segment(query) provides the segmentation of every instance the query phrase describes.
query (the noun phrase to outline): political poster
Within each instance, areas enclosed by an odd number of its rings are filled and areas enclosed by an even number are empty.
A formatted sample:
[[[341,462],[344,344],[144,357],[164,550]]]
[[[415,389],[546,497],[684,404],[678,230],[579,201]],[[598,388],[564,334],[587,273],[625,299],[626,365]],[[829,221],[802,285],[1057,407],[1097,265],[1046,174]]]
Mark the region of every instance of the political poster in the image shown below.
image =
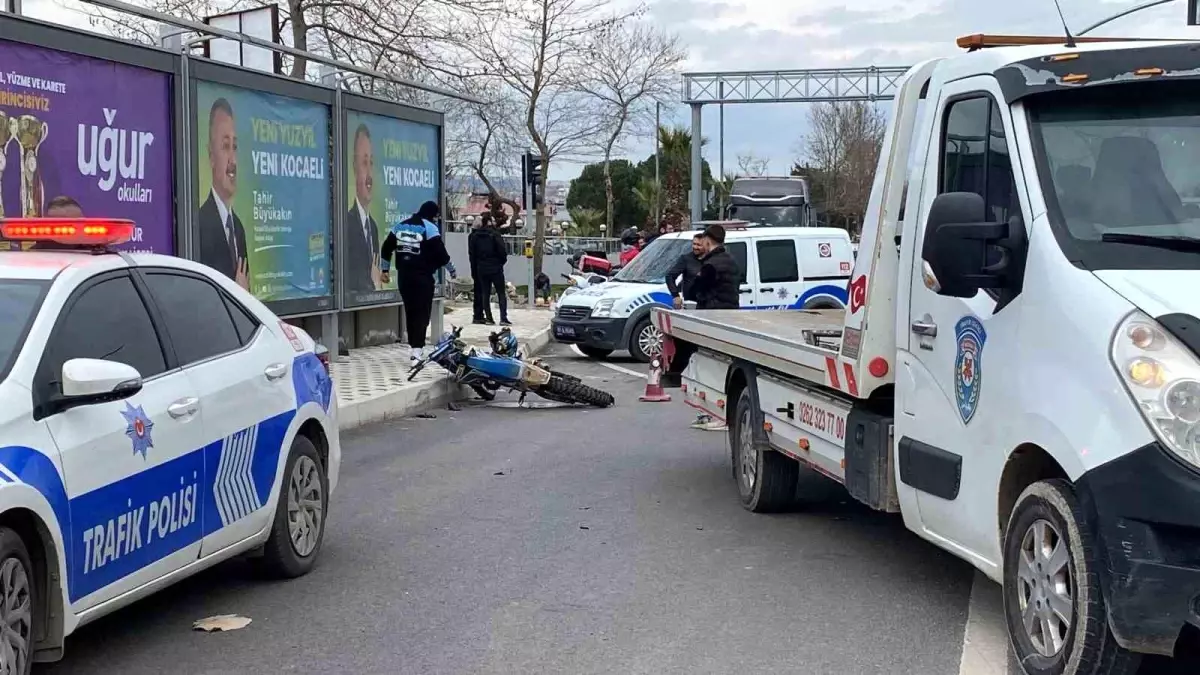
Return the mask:
[[[197,260],[225,274],[265,302],[295,301],[331,296],[330,274],[331,187],[329,167],[329,108],[324,104],[211,82],[198,81],[195,112],[197,119],[196,147],[198,187],[196,220]]]
[[[131,219],[138,225],[133,239],[119,248],[174,255],[174,211],[171,115],[171,76],[165,73],[40,47],[0,40],[0,163],[0,217],[102,217]],[[16,247],[17,242],[0,242],[0,251]]]
[[[379,259],[381,244],[392,226],[415,213],[424,201],[439,202],[440,154],[439,131],[437,126],[350,110],[346,112],[345,146],[346,154],[345,163],[348,209],[344,219],[343,241],[345,250],[343,280],[347,307],[398,301],[395,276],[388,285],[381,282]]]

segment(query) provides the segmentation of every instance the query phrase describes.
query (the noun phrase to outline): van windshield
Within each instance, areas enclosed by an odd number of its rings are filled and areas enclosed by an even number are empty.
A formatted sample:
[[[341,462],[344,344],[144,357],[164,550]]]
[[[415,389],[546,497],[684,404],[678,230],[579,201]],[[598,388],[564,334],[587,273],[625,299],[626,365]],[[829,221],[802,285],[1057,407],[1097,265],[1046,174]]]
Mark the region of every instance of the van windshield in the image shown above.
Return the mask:
[[[1085,91],[1057,92],[1031,97],[1028,102],[1039,171],[1052,225],[1069,258],[1089,269],[1200,269],[1200,108],[1197,104],[1200,85],[1194,82],[1116,84]]]
[[[675,238],[671,239],[659,238],[649,244],[625,267],[615,275],[614,281],[656,284],[664,283],[668,271],[681,255],[691,250],[691,240],[687,238]]]

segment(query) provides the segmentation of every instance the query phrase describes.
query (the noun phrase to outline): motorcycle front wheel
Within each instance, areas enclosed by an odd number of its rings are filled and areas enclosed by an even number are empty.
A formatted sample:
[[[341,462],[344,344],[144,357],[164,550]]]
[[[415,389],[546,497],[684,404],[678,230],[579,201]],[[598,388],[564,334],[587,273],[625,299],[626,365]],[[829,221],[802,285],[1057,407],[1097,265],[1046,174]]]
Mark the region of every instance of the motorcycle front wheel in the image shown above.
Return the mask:
[[[584,404],[596,407],[605,408],[615,405],[615,400],[612,395],[584,384],[576,378],[558,373],[552,373],[549,382],[537,390],[538,395],[553,401],[576,404]]]

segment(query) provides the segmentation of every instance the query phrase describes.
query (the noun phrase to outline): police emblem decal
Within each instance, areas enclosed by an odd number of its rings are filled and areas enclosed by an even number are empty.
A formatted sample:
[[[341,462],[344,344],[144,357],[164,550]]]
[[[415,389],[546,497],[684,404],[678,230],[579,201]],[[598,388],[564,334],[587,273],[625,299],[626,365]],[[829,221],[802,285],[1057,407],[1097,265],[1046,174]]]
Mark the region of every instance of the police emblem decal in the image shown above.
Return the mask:
[[[126,401],[126,409],[120,412],[127,422],[126,434],[131,440],[133,453],[142,455],[143,459],[147,459],[147,451],[154,446],[151,436],[153,423],[148,417],[141,406],[135,407]]]
[[[787,287],[780,287],[777,292],[777,296],[781,299],[786,299],[789,295]]]
[[[977,409],[982,384],[982,353],[986,340],[986,332],[981,322],[975,316],[965,316],[958,321],[955,328],[957,351],[954,372],[954,388],[958,411],[964,424],[969,424]]]

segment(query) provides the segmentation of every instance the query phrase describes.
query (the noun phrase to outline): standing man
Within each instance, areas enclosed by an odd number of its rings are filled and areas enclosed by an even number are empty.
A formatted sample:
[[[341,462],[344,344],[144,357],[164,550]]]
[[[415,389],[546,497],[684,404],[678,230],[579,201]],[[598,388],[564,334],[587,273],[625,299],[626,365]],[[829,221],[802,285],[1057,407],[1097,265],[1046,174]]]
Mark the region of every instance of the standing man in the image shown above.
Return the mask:
[[[354,174],[355,200],[346,216],[345,244],[346,248],[346,286],[348,290],[359,293],[367,293],[382,289],[379,255],[380,249],[378,227],[370,212],[373,195],[373,149],[369,131],[365,124],[360,124],[356,129],[353,142],[354,153],[352,167]]]
[[[693,237],[690,252],[682,254],[668,271],[666,277],[666,283],[673,300],[673,304],[676,309],[683,309],[685,300],[694,300],[693,286],[702,266],[702,259],[706,251],[703,233],[698,233]],[[677,285],[675,280],[682,276],[681,283]]]
[[[481,229],[472,247],[480,280],[480,287],[482,298],[481,308],[484,315],[484,324],[495,325],[492,313],[490,295],[493,288],[497,294],[500,313],[500,326],[512,326],[507,315],[507,291],[504,270],[508,255],[506,244],[498,228],[489,220],[488,224]]]
[[[740,309],[739,282],[741,273],[736,261],[724,248],[725,230],[721,225],[709,225],[704,231],[702,238],[706,252],[701,262],[701,267],[692,288],[699,309]]]
[[[481,236],[483,229],[491,223],[491,214],[486,212],[481,214],[478,222],[474,224],[468,236],[468,253],[470,268],[470,272],[473,282],[473,313],[472,324],[485,324],[484,301],[484,292],[478,268],[476,240]]]
[[[421,205],[416,214],[392,227],[383,242],[380,259],[381,279],[384,284],[389,283],[393,256],[399,289],[403,301],[407,335],[410,348],[410,360],[414,362],[422,358],[430,321],[436,283],[434,274],[451,260],[435,220],[439,217],[440,210],[436,202],[428,201]]]
[[[237,187],[237,156],[238,144],[234,114],[230,103],[224,98],[218,98],[211,106],[209,116],[208,151],[212,188],[207,199],[200,208],[197,222],[199,233],[199,261],[225,274],[243,288],[249,290],[250,271],[248,265],[245,230],[239,217],[231,210]]]

